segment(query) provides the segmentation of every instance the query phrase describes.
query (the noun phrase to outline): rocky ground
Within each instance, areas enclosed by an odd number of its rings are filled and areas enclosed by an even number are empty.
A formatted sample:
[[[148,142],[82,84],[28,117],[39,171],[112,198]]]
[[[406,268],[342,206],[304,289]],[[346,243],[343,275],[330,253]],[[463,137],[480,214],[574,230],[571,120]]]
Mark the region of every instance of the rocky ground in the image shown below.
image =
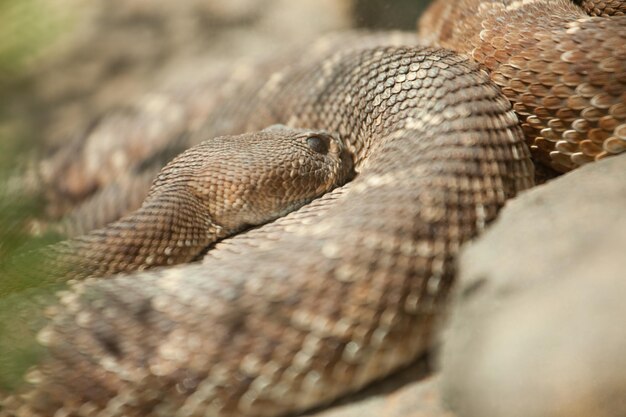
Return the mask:
[[[613,158],[586,166],[520,195],[504,208],[499,218],[483,236],[466,247],[460,259],[456,296],[440,363],[443,373],[442,384],[446,399],[465,417],[626,416],[626,305],[623,300],[626,293],[626,153]]]

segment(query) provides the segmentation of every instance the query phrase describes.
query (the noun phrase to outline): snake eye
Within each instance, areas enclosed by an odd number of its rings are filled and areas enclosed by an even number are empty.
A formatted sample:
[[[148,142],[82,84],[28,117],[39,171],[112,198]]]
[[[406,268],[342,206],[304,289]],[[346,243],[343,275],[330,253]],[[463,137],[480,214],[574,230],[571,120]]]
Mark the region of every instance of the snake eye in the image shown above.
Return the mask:
[[[307,137],[306,141],[308,146],[314,151],[321,154],[327,154],[329,150],[330,146],[330,138],[323,136],[314,135],[316,136],[311,136]]]

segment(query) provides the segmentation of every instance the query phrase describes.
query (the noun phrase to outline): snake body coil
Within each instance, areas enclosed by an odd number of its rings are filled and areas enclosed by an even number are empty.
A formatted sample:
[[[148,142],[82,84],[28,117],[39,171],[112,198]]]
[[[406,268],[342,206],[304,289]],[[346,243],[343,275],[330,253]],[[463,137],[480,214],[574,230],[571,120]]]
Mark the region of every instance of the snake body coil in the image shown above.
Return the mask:
[[[440,14],[440,42],[474,56],[480,64],[450,51],[417,46],[410,36],[378,35],[321,42],[288,68],[239,88],[208,121],[204,134],[216,135],[258,130],[275,123],[336,133],[354,154],[358,176],[352,182],[279,221],[217,246],[200,264],[182,265],[167,269],[77,284],[61,300],[50,325],[39,335],[48,357],[30,374],[26,397],[9,396],[0,415],[132,416],[275,416],[312,407],[357,389],[413,360],[430,346],[434,322],[441,313],[454,275],[454,258],[461,244],[481,231],[507,200],[533,184],[533,167],[523,131],[536,157],[560,171],[619,150],[624,130],[624,17],[585,18],[582,9],[565,1],[464,1],[455,8],[437,2],[431,14]],[[539,42],[519,42],[506,33],[535,36]],[[589,47],[603,59],[581,60]],[[521,129],[509,102],[524,121]]]

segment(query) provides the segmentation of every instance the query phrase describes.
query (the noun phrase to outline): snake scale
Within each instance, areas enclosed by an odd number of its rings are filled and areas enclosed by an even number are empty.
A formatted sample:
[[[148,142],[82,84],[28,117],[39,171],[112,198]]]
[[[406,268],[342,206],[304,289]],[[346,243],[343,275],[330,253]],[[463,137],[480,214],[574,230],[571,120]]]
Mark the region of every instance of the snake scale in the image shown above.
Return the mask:
[[[533,159],[561,172],[626,149],[626,4],[620,0],[574,3],[567,0],[462,0],[454,3],[438,0],[421,20],[422,41],[408,35],[346,35],[319,42],[285,68],[236,87],[207,121],[202,138],[260,130],[273,124],[335,132],[354,156],[355,180],[277,221],[216,245],[201,262],[116,277],[81,281],[61,294],[59,305],[49,308],[50,322],[38,336],[47,354],[28,375],[20,393],[4,397],[0,416],[278,416],[328,402],[384,376],[412,361],[431,346],[437,318],[442,314],[455,271],[454,259],[461,245],[481,231],[510,197],[533,185]]]

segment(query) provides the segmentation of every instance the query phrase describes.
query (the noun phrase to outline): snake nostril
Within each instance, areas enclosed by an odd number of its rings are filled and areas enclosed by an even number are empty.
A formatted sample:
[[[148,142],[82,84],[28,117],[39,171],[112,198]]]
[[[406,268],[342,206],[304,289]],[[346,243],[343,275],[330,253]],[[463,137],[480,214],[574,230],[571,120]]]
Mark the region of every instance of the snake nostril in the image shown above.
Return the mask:
[[[314,151],[321,154],[327,154],[329,150],[330,146],[330,138],[323,136],[316,135],[307,137],[306,141],[308,146]]]

